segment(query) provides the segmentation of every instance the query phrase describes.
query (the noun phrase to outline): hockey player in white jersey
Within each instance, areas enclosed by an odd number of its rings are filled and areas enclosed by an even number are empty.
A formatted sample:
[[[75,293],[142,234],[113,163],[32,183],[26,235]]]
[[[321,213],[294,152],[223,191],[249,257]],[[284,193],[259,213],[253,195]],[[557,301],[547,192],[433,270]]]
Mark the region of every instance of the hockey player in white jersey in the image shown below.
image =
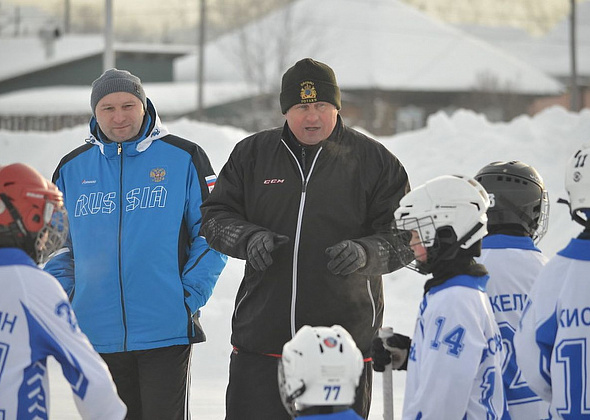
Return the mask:
[[[513,343],[515,332],[527,299],[527,295],[547,259],[536,245],[546,232],[549,213],[548,195],[541,176],[531,165],[518,161],[493,162],[483,167],[475,177],[487,191],[490,197],[490,206],[487,212],[488,220],[487,228],[488,233],[482,242],[482,255],[475,260],[484,265],[488,271],[490,276],[487,286],[487,293],[507,351],[508,357],[503,368],[503,377],[508,407],[512,420],[548,419],[548,404],[530,389],[517,364]]]
[[[578,151],[571,157],[566,166],[565,187],[569,196],[570,213],[573,219],[584,227],[583,233],[574,238],[545,265],[535,282],[529,294],[529,298],[515,336],[515,346],[518,363],[531,388],[540,396],[550,403],[550,416],[554,419],[585,419],[590,417],[590,394],[588,386],[590,382],[590,290],[590,145]]]
[[[485,267],[474,260],[481,252],[481,239],[485,236],[489,198],[484,188],[475,179],[459,176],[439,176],[418,187],[403,197],[395,214],[397,229],[412,233],[410,245],[416,259],[411,267],[423,274],[433,274],[425,284],[425,293],[419,308],[413,339],[397,333],[382,343],[378,337],[373,342],[373,361],[375,370],[380,371],[391,360],[393,369],[403,369],[407,362],[407,372],[403,411],[403,419],[508,419],[501,373],[505,356],[501,337],[485,290],[488,277]]]
[[[70,384],[79,413],[85,419],[119,420],[124,418],[127,409],[119,398],[106,365],[77,326],[76,319],[65,293],[56,279],[36,266],[46,261],[49,255],[60,247],[67,236],[68,226],[61,192],[29,165],[15,163],[0,168],[0,419],[50,419],[47,359],[50,355],[61,365],[64,376]]]
[[[299,329],[292,339],[283,346],[282,357],[279,361],[278,376],[279,390],[283,404],[290,415],[299,420],[363,420],[351,407],[355,400],[355,396],[364,364],[362,354],[348,331],[338,324],[331,327],[305,325]]]

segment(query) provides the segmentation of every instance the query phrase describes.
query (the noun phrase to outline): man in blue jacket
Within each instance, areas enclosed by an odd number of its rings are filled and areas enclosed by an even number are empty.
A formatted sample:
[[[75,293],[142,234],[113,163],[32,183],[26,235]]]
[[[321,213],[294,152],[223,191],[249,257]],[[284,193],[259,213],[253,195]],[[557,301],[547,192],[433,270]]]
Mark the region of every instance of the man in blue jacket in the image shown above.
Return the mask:
[[[210,248],[198,233],[201,225],[200,205],[213,188],[216,177],[206,154],[197,144],[170,134],[162,124],[151,101],[147,98],[139,78],[126,71],[110,68],[92,83],[90,134],[85,144],[72,151],[60,161],[52,180],[64,194],[65,205],[70,217],[70,238],[44,268],[59,280],[69,296],[82,329],[108,365],[120,396],[128,408],[128,419],[187,419],[191,347],[192,343],[205,341],[198,319],[199,309],[205,305],[227,260],[226,256]]]

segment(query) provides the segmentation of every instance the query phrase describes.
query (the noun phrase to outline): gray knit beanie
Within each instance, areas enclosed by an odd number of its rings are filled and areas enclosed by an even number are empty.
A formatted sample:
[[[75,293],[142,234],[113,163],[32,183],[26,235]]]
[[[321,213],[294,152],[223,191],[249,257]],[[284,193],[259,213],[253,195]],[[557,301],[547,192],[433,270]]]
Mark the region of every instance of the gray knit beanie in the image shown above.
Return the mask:
[[[99,101],[106,95],[116,92],[125,92],[130,93],[137,97],[142,103],[145,109],[147,109],[147,102],[145,93],[140,80],[138,77],[125,70],[120,70],[113,68],[106,71],[92,83],[91,106],[93,114],[95,114],[95,109]]]

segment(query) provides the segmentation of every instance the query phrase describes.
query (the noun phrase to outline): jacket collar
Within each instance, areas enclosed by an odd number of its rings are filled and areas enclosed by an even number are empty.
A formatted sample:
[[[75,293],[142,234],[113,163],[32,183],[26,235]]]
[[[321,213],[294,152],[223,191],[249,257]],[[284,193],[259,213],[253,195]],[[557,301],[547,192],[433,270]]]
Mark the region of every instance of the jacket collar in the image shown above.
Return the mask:
[[[26,254],[24,250],[17,248],[0,248],[0,266],[11,265],[26,265],[34,267],[38,267],[37,266],[28,254]]]
[[[482,243],[482,249],[503,249],[510,248],[528,250],[539,252],[541,252],[539,248],[536,247],[532,239],[527,236],[516,236],[500,234],[492,234],[483,238]]]

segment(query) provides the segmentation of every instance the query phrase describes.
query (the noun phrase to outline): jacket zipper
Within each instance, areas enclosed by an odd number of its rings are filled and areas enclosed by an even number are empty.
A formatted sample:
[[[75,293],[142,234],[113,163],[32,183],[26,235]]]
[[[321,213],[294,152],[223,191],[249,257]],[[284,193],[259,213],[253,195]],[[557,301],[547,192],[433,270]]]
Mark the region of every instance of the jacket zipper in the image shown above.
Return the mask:
[[[306,197],[307,185],[319,156],[322,150],[322,147],[319,148],[313,160],[306,178],[302,168],[298,160],[286,143],[282,140],[285,146],[294,159],[299,169],[302,182],[302,189],[298,214],[293,254],[292,290],[290,314],[291,328],[291,336],[293,337],[297,331],[296,326],[295,317],[297,296],[298,252],[299,246],[303,213]],[[305,152],[302,150],[302,161],[305,162]]]
[[[370,280],[368,277],[366,281],[368,295],[371,303],[372,309],[372,317],[371,326],[375,327],[376,319],[376,307],[375,300],[372,293],[371,288]]]
[[[124,292],[122,274],[122,263],[121,248],[123,213],[123,200],[122,196],[123,190],[123,164],[122,143],[117,143],[117,153],[120,157],[120,178],[119,209],[119,220],[118,243],[118,264],[119,278],[120,294],[122,313],[124,333],[124,351],[127,351],[127,344],[128,334],[126,322],[126,314],[124,298]]]

